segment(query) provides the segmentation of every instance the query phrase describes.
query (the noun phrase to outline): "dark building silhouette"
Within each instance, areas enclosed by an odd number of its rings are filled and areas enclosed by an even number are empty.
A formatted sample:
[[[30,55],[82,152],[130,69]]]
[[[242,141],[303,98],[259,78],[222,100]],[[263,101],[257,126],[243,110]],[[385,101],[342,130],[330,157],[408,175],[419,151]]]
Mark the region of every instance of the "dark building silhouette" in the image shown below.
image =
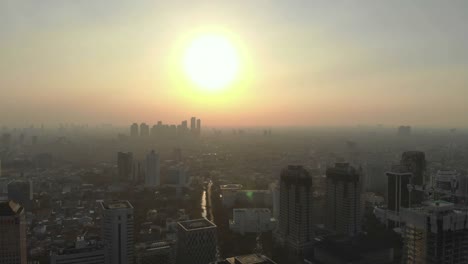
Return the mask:
[[[145,123],[141,123],[140,126],[140,136],[143,137],[148,137],[149,135],[149,126]]]
[[[410,136],[411,134],[411,126],[400,126],[398,129],[398,135],[401,136]]]
[[[126,153],[122,152],[118,152],[117,154],[117,158],[118,174],[119,180],[131,180],[134,178],[133,159],[133,153],[130,152]]]
[[[137,137],[139,134],[139,127],[137,123],[133,123],[130,127],[130,133],[131,137]]]
[[[26,223],[24,208],[19,204],[13,201],[0,201],[0,263],[5,264],[27,264]]]
[[[329,229],[334,231],[338,234],[354,236],[361,232],[361,225],[363,213],[361,194],[362,192],[362,172],[360,169],[356,169],[347,163],[336,163],[334,167],[327,168],[326,175],[327,190],[326,197],[327,206],[326,219],[326,225]]]
[[[196,126],[196,132],[197,136],[200,136],[201,134],[201,119],[197,119]]]
[[[297,255],[302,255],[304,250],[311,247],[314,235],[312,211],[313,209],[313,201],[312,178],[308,171],[301,166],[290,165],[283,169],[280,176],[280,200],[279,227],[277,235],[279,242],[289,248]]]

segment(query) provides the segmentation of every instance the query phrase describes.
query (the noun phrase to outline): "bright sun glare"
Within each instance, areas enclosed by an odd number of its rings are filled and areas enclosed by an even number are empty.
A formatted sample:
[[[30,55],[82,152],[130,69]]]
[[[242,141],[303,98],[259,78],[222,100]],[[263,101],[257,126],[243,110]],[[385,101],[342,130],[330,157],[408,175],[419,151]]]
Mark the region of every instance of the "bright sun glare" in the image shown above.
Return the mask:
[[[219,35],[203,35],[194,39],[189,45],[184,54],[183,65],[185,73],[192,82],[200,88],[211,91],[221,90],[229,86],[237,77],[239,70],[239,56],[237,51],[233,44],[226,37]]]

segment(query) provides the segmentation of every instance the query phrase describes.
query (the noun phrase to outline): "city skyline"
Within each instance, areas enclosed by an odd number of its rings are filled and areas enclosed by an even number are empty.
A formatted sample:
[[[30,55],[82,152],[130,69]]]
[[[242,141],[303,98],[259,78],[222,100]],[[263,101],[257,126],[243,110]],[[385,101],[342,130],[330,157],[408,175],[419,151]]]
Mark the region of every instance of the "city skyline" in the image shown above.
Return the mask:
[[[338,3],[299,1],[288,3],[264,1],[203,1],[197,4],[189,1],[128,3],[123,1],[82,2],[28,1],[5,1],[0,4],[1,32],[0,55],[0,86],[3,92],[0,101],[2,125],[28,124],[87,123],[92,124],[109,123],[124,125],[139,120],[153,120],[155,115],[174,122],[192,113],[202,116],[206,126],[348,126],[368,124],[463,127],[468,109],[464,99],[468,96],[466,71],[468,59],[468,39],[464,33],[466,3],[461,1],[442,3],[438,1],[399,1],[388,3],[364,1],[359,4],[342,2]],[[193,35],[214,33],[222,35],[236,46],[240,61],[240,72],[236,81],[227,89],[217,92],[201,90],[187,80],[180,65],[187,42]]]

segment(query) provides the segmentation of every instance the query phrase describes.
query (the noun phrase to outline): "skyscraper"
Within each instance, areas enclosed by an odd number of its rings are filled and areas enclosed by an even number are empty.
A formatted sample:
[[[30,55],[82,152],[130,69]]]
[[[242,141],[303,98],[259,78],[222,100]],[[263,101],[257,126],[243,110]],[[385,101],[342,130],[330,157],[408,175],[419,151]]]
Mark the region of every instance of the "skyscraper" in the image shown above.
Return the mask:
[[[133,207],[128,201],[113,201],[109,202],[101,202],[102,216],[102,232],[103,230],[102,239],[104,240],[106,247],[106,257],[109,263],[122,264],[132,264],[134,260],[134,230]]]
[[[387,202],[387,207],[388,209],[397,213],[399,212],[401,207],[406,208],[410,207],[410,193],[408,189],[408,184],[409,186],[411,180],[412,174],[408,172],[400,166],[394,166],[391,171],[386,173],[388,179]]]
[[[155,187],[160,185],[160,165],[159,154],[155,153],[154,149],[146,156],[146,167],[145,182],[145,186],[148,187]]]
[[[402,156],[400,164],[405,168],[407,172],[411,172],[413,176],[412,177],[412,184],[421,186],[429,181],[429,177],[428,179],[426,173],[426,166],[425,153],[420,151],[407,151],[402,154]]]
[[[130,127],[130,133],[131,137],[138,137],[139,133],[139,127],[137,123],[133,123]]]
[[[145,123],[141,123],[140,126],[140,136],[143,137],[148,137],[149,135],[149,126]]]
[[[14,201],[0,201],[0,264],[27,264],[26,232],[26,224],[25,213],[23,207]]]
[[[177,241],[177,264],[184,264],[189,263],[192,264],[206,264],[215,261],[217,249],[217,226],[205,218],[191,220],[178,222]]]
[[[334,231],[339,234],[353,236],[359,234],[361,229],[362,214],[363,216],[361,194],[362,186],[362,171],[358,170],[346,163],[336,163],[334,167],[327,168],[326,175],[327,190],[326,197],[327,208],[326,217],[326,225],[329,229]]]
[[[278,240],[299,255],[303,253],[304,249],[309,248],[313,240],[314,232],[313,228],[312,213],[313,207],[312,205],[313,201],[312,178],[307,170],[301,166],[290,165],[282,170],[280,178],[280,206],[279,219]]]
[[[117,157],[118,172],[119,180],[133,180],[133,154],[130,152],[126,153],[122,152],[118,152]]]
[[[191,133],[194,134],[196,133],[196,117],[191,117],[190,128]]]
[[[202,135],[201,134],[201,119],[197,119],[196,128],[197,137],[198,136]]]

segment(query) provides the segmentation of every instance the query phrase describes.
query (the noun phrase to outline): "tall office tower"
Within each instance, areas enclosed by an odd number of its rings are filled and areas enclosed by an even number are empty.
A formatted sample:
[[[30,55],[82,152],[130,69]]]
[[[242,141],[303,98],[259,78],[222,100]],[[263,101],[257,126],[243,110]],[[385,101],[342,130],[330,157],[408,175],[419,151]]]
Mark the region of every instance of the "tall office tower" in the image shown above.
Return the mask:
[[[455,264],[468,263],[468,207],[455,207],[452,203],[441,201],[431,201],[429,202],[424,202],[424,205],[416,208],[402,209],[401,213],[402,219],[405,223],[402,234],[404,243],[403,248],[403,256],[402,263],[426,263],[430,264],[441,263],[448,263]]]
[[[410,207],[411,200],[410,193],[408,186],[410,183],[412,175],[410,172],[406,172],[405,168],[398,166],[393,166],[391,171],[386,173],[388,181],[387,188],[387,209],[399,213],[401,208],[406,208]]]
[[[113,201],[109,202],[102,202],[100,203],[102,211],[102,232],[103,230],[102,238],[106,246],[106,256],[108,263],[117,264],[132,264],[134,260],[134,221],[133,216],[134,212],[133,207],[128,201]]]
[[[123,152],[118,152],[117,154],[117,158],[118,172],[119,180],[136,180],[134,179],[133,178],[133,154],[130,152],[125,153]]]
[[[206,264],[216,260],[217,244],[217,228],[215,224],[204,218],[200,219],[192,220],[178,222],[177,241],[177,264],[184,264],[189,263],[192,264]]]
[[[326,197],[327,210],[326,215],[326,226],[337,233],[350,236],[354,236],[361,232],[361,225],[363,213],[363,209],[361,196],[362,190],[362,171],[354,168],[347,163],[336,163],[334,167],[327,168],[326,173],[327,192]]]
[[[136,246],[136,264],[175,264],[176,258],[175,246],[174,242],[170,241],[158,241],[160,242],[148,243],[141,243]]]
[[[271,194],[272,200],[272,213],[273,217],[277,220],[279,219],[280,205],[280,190],[279,185],[277,181],[273,182],[274,183],[269,184],[269,190]]]
[[[32,187],[32,182],[28,181],[21,181],[17,180],[19,181],[13,181],[9,183],[7,187],[8,191],[8,199],[16,202],[22,205],[27,210],[31,209],[32,205],[33,196]]]
[[[141,137],[145,137],[149,136],[149,126],[145,123],[141,123],[140,126],[140,135]]]
[[[91,242],[85,241],[83,237],[78,237],[73,247],[69,248],[58,249],[51,252],[50,257],[50,264],[73,264],[77,263],[82,264],[107,264],[106,259],[106,253],[105,248],[103,243],[93,241]]]
[[[191,117],[190,124],[190,129],[191,133],[195,134],[196,132],[196,117]]]
[[[311,246],[314,234],[313,223],[313,201],[312,178],[307,170],[301,166],[290,165],[282,170],[280,177],[280,200],[279,227],[277,237],[281,243],[285,245],[297,255],[302,255],[303,251]]]
[[[13,201],[0,201],[0,264],[27,264],[26,227],[26,221],[23,207]]]
[[[181,127],[182,129],[181,134],[183,134],[187,132],[188,130],[188,124],[187,120],[185,120],[181,122]]]
[[[146,167],[145,182],[145,186],[148,187],[155,187],[160,185],[160,165],[159,154],[155,153],[154,149],[146,156]]]
[[[130,127],[130,133],[131,137],[138,137],[139,133],[139,127],[137,123],[133,123]]]
[[[416,151],[407,151],[402,154],[400,165],[408,172],[412,173],[411,184],[417,186],[422,186],[425,184],[430,182],[430,178],[426,178],[430,175],[426,173],[426,163],[425,156],[424,152]],[[411,204],[419,204],[423,202],[424,198],[424,192],[415,188],[411,193]]]
[[[429,182],[429,180],[425,174],[426,170],[426,166],[425,153],[420,151],[407,151],[402,154],[402,156],[400,164],[409,172],[413,173],[412,180],[412,184],[417,185],[422,185]]]
[[[196,122],[197,122],[196,125],[196,132],[199,137],[201,134],[201,119],[197,119]]]

